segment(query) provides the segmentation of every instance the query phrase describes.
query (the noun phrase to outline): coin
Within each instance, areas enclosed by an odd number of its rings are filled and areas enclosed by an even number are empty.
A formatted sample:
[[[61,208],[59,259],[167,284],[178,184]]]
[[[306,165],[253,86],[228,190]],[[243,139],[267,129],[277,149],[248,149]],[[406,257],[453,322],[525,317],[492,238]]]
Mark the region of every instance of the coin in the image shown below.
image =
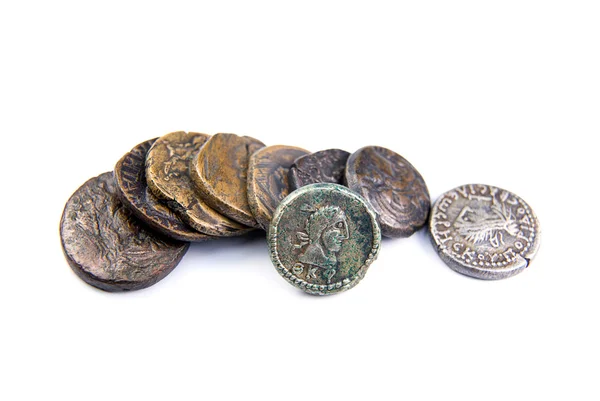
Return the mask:
[[[277,270],[288,282],[310,294],[325,295],[337,293],[354,287],[364,276],[368,268],[378,255],[381,239],[381,235],[374,210],[361,196],[340,185],[327,183],[307,185],[293,192],[283,200],[276,210],[268,234],[271,259]]]
[[[122,291],[137,290],[153,285],[171,272],[177,265],[188,249],[189,243],[177,241],[155,234],[144,227],[119,200],[112,172],[108,172],[89,180],[78,189],[67,202],[60,223],[60,232],[63,251],[71,267],[80,278],[92,286],[108,291]]]
[[[290,193],[290,187],[288,177],[289,169],[292,164],[298,157],[310,153],[303,149],[290,146],[277,145],[265,147],[257,151],[250,157],[247,178],[248,203],[253,214],[256,220],[263,229],[267,230],[275,210],[278,205]]]
[[[538,249],[541,231],[538,220],[529,205],[518,196],[506,190],[487,185],[477,184],[471,184],[458,187],[445,193],[437,200],[432,208],[429,229],[433,244],[440,256],[449,267],[462,274],[481,279],[498,279],[510,277],[522,271],[528,266]]]
[[[390,237],[407,237],[411,235],[426,223],[430,207],[430,199],[428,190],[420,173],[403,157],[388,149],[376,146],[368,146],[360,149],[350,156],[347,162],[345,175],[348,187],[366,198],[377,212],[378,220],[383,235]]]
[[[200,150],[190,166],[191,175],[202,198],[211,206],[223,214],[234,220],[251,227],[260,227],[253,215],[247,200],[247,173],[249,158],[256,151],[265,146],[262,142],[247,136],[241,137],[234,134],[220,134],[213,135]]]
[[[299,157],[292,165],[289,172],[290,184],[293,190],[309,184],[316,183],[330,183],[343,184],[344,180],[344,174],[347,160],[350,155],[348,152],[338,149],[328,149]]]
[[[215,236],[233,236],[245,234],[252,229],[230,219],[212,208],[202,199],[191,180],[189,167],[193,158],[200,148],[211,136],[198,133],[178,131],[166,135],[156,140],[146,156],[146,175],[148,187],[159,198],[166,202],[170,208],[178,213],[184,221],[196,230],[202,233]]]
[[[172,238],[184,241],[194,241],[199,242],[217,238],[199,232],[193,229],[186,224],[164,204],[160,202],[148,188],[146,180],[145,163],[147,152],[157,138],[143,142],[138,145],[120,159],[113,170],[120,200],[133,212],[135,216],[155,230]]]

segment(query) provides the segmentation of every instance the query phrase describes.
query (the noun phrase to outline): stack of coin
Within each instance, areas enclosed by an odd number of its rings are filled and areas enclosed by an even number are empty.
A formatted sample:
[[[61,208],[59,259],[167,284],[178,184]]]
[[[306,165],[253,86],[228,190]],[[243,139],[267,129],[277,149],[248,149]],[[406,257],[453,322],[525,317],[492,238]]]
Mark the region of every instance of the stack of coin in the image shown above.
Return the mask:
[[[379,252],[381,235],[398,238],[410,236],[427,223],[430,210],[429,192],[422,176],[406,159],[391,150],[376,146],[367,146],[351,154],[337,148],[313,153],[294,146],[267,146],[257,139],[231,134],[205,134],[179,131],[138,144],[119,160],[113,171],[89,180],[72,195],[65,206],[60,225],[61,241],[67,260],[77,275],[89,284],[107,291],[137,290],[154,284],[174,269],[187,251],[189,243],[242,235],[257,229],[267,230],[271,257],[277,271],[290,283],[310,294],[332,294],[352,288],[361,280]],[[514,195],[493,187],[470,186],[447,193],[436,203],[430,225],[433,240],[443,260],[460,273],[487,279],[503,278],[517,273],[527,266],[539,243],[537,219],[527,204]]]

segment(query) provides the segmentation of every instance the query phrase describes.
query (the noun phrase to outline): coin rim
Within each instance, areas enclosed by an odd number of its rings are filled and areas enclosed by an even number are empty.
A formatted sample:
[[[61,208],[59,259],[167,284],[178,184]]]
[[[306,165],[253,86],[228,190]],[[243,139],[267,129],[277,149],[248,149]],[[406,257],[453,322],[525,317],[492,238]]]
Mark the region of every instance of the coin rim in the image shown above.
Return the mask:
[[[428,232],[431,242],[437,253],[447,266],[455,271],[464,275],[478,279],[487,280],[497,280],[511,277],[525,270],[531,263],[537,254],[540,245],[540,241],[542,232],[539,220],[533,209],[524,199],[512,192],[493,185],[476,183],[470,183],[468,184],[460,185],[442,193],[431,207],[428,225]],[[500,191],[504,191],[519,199],[529,210],[534,220],[535,228],[535,235],[533,243],[530,246],[525,255],[518,255],[508,266],[497,268],[485,267],[464,263],[453,256],[448,252],[448,247],[444,247],[439,241],[439,236],[434,235],[440,230],[435,229],[433,224],[434,220],[435,211],[444,197],[451,192],[466,186],[479,186],[477,185],[494,188]]]
[[[359,283],[365,275],[370,266],[376,259],[379,253],[381,242],[381,231],[377,221],[376,214],[372,207],[362,196],[339,184],[327,183],[315,183],[300,188],[294,191],[283,200],[275,211],[272,221],[269,227],[268,235],[269,251],[271,259],[278,273],[294,286],[312,295],[329,295],[349,290]],[[332,284],[322,285],[312,284],[298,278],[288,269],[283,264],[279,258],[277,247],[277,230],[278,224],[282,216],[294,200],[307,192],[315,190],[331,190],[338,191],[353,198],[363,205],[370,217],[373,231],[373,240],[371,248],[367,258],[354,277],[345,279],[339,282]]]

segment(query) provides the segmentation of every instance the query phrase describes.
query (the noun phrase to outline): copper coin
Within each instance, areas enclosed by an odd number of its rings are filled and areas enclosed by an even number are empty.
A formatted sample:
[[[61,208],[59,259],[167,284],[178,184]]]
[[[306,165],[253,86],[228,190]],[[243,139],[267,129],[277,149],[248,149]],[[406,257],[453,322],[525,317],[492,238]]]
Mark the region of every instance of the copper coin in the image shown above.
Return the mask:
[[[119,199],[112,171],[89,180],[78,189],[67,202],[60,223],[60,233],[63,250],[71,267],[78,276],[88,284],[107,291],[122,291],[137,290],[153,285],[171,272],[177,265],[188,249],[189,243],[172,240],[150,231],[137,221]]]
[[[230,236],[241,235],[248,232],[252,229],[234,221],[215,210],[205,202],[195,188],[191,179],[189,167],[193,158],[200,148],[210,137],[209,135],[197,133],[179,131],[168,134],[158,139],[149,150],[146,160],[146,177],[149,188],[157,197],[164,201],[188,224],[196,230],[202,233],[215,236]]]
[[[264,230],[268,230],[269,225],[275,210],[279,204],[290,192],[290,187],[288,178],[289,168],[298,157],[308,154],[309,152],[303,149],[290,146],[276,145],[262,148],[254,153],[250,159],[247,177],[248,189],[248,200],[250,208],[256,220]]]
[[[148,151],[157,138],[143,142],[138,145],[120,159],[114,170],[114,175],[120,199],[134,214],[138,218],[155,230],[172,238],[184,241],[202,242],[216,237],[200,233],[186,224],[172,211],[157,198],[149,189],[147,185],[145,169],[145,162]]]
[[[343,184],[346,162],[351,153],[338,149],[329,149],[302,156],[297,159],[292,165],[289,172],[290,186],[294,189],[307,185],[315,183],[328,183]]]
[[[198,190],[205,201],[217,210],[230,218],[248,226],[259,228],[260,226],[255,219],[248,203],[247,194],[247,173],[249,158],[256,151],[265,146],[262,142],[247,136],[241,137],[234,134],[220,134],[213,135],[200,150],[190,166],[191,175]]]
[[[425,225],[430,210],[430,199],[428,190],[420,173],[403,157],[388,149],[376,146],[368,146],[360,149],[350,156],[347,162],[345,177],[349,188],[368,199],[377,213],[382,234],[389,237],[408,237]]]

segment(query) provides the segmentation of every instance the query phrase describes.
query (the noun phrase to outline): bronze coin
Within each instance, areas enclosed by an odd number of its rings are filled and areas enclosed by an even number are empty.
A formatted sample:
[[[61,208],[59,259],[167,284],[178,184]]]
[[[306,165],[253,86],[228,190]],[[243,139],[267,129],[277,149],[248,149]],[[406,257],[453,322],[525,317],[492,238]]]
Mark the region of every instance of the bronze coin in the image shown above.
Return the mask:
[[[215,236],[230,236],[241,235],[248,232],[252,229],[240,224],[221,214],[207,204],[196,190],[191,179],[189,167],[194,156],[210,136],[205,134],[179,131],[168,134],[156,140],[148,152],[146,160],[146,176],[148,187],[158,198],[162,200],[188,224],[196,230],[202,233]]]
[[[189,243],[176,241],[147,230],[130,212],[119,199],[112,171],[89,180],[78,189],[67,202],[60,223],[60,232],[63,251],[71,267],[78,276],[88,284],[107,291],[125,291],[142,289],[154,284],[170,273],[177,265],[188,249]]]
[[[147,185],[145,169],[145,162],[148,151],[157,138],[143,142],[138,145],[120,159],[114,170],[114,175],[120,199],[134,214],[138,218],[155,230],[172,238],[184,241],[192,241],[199,242],[217,238],[196,231],[186,224],[151,192]]]
[[[382,234],[389,237],[407,237],[426,224],[430,207],[430,199],[428,190],[420,173],[405,158],[390,150],[382,147],[368,146],[360,149],[350,156],[347,162],[345,175],[348,187],[370,201],[378,216],[378,221],[381,227]]]
[[[303,149],[290,146],[276,145],[262,148],[254,153],[250,158],[247,176],[248,190],[248,202],[251,210],[256,220],[264,230],[268,230],[273,214],[279,204],[290,192],[290,187],[288,178],[289,168],[298,157],[308,154],[309,152]]]
[[[351,153],[338,149],[329,149],[306,155],[300,157],[291,165],[289,173],[290,185],[293,190],[314,183],[328,183],[343,184],[346,162]]]
[[[259,228],[260,227],[253,215],[247,200],[247,173],[249,158],[256,151],[265,146],[262,142],[247,136],[241,137],[234,134],[219,133],[212,136],[200,150],[190,166],[191,175],[198,190],[205,201],[217,210],[230,218],[248,226]]]

